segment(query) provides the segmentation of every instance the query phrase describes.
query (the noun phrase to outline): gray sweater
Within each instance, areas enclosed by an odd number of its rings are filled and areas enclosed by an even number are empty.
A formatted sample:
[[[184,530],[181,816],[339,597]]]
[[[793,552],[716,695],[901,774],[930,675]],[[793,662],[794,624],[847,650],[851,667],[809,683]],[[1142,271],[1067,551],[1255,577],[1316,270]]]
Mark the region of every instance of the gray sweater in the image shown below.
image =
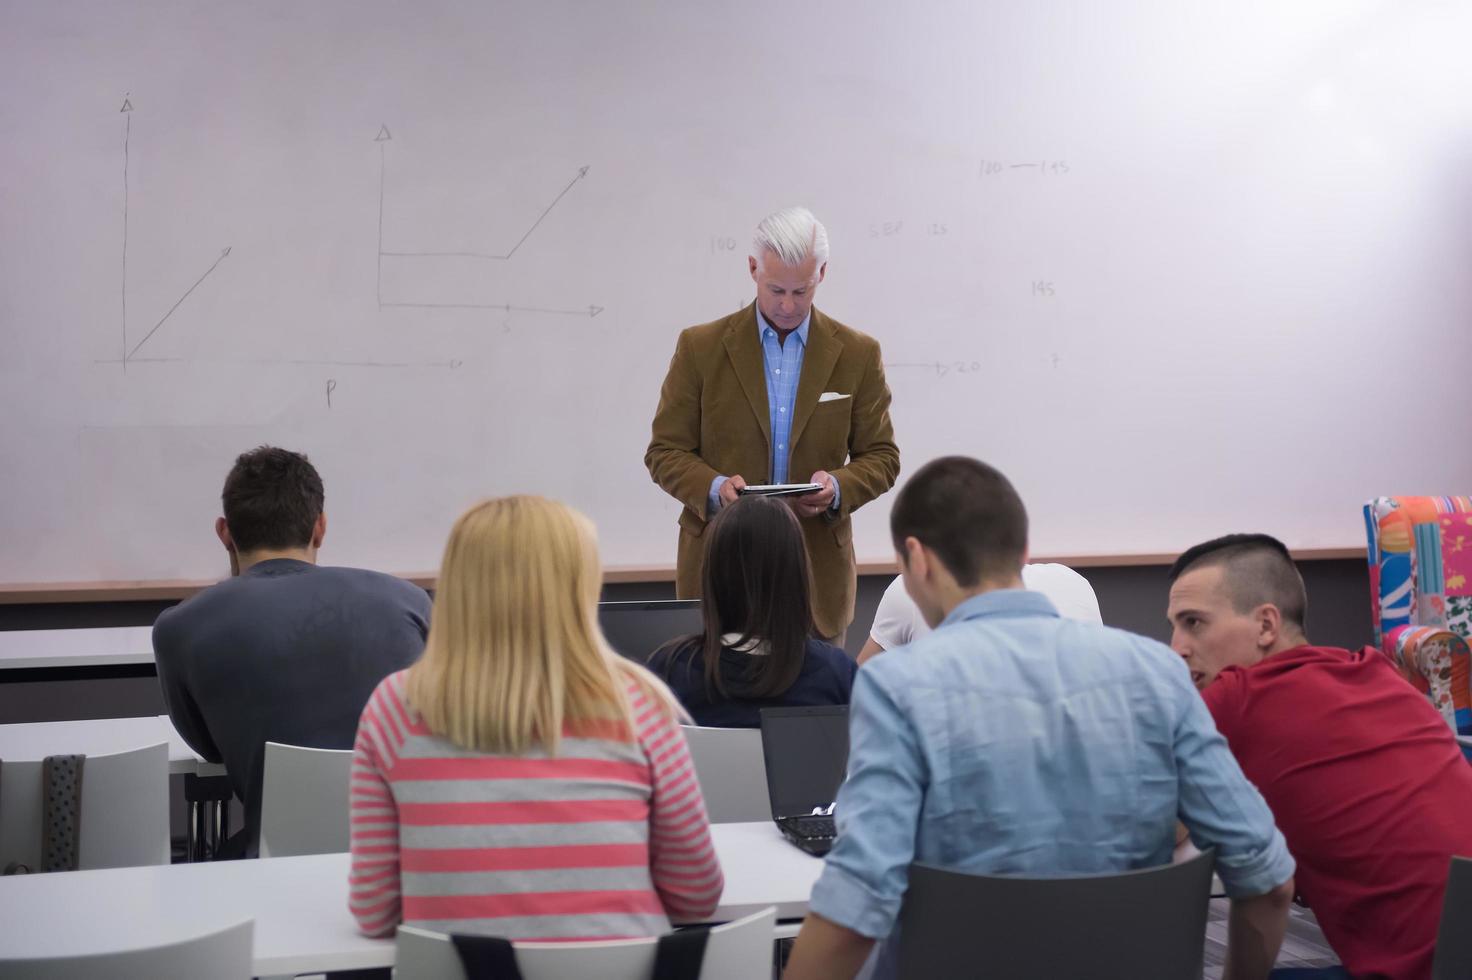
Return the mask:
[[[225,763],[234,791],[246,807],[245,851],[254,855],[258,841],[264,742],[271,741],[319,748],[352,749],[359,717],[372,691],[383,678],[413,663],[422,654],[432,605],[424,589],[392,576],[367,570],[319,566],[291,559],[274,559],[255,564],[239,576],[217,584],[159,615],[152,632],[157,669],[170,717],[185,740],[207,760]]]

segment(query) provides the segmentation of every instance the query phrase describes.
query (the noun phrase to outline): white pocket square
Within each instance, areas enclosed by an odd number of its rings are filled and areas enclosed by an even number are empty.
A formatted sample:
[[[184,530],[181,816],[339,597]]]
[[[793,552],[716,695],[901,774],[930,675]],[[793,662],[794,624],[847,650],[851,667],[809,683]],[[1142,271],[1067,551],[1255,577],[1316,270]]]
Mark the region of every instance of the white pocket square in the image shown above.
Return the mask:
[[[818,400],[820,404],[826,402],[834,401],[851,397],[851,394],[828,391],[821,394]]]

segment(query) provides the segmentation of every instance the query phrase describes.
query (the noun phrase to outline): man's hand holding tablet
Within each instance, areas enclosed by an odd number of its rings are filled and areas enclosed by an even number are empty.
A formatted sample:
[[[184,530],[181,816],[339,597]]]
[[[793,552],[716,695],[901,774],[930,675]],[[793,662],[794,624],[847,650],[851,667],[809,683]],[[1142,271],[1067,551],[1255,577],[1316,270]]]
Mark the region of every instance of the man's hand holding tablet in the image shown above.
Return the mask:
[[[719,492],[720,507],[724,507],[734,502],[747,486],[746,482],[742,476],[738,474],[729,477],[721,486]]]
[[[781,484],[745,486],[737,491],[739,495],[783,496],[796,496],[814,493],[822,489],[821,485],[814,483],[804,484]]]
[[[789,497],[788,503],[801,518],[819,516],[831,508],[835,497],[834,480],[826,471],[816,471],[807,484],[789,484],[744,486],[738,492],[742,494],[756,494]]]

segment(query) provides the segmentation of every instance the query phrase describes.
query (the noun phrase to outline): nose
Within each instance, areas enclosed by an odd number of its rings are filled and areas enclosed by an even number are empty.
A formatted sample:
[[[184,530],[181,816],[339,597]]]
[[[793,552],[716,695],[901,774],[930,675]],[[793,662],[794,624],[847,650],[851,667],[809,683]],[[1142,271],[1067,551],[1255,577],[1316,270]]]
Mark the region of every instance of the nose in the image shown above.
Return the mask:
[[[1184,659],[1190,660],[1190,651],[1178,628],[1173,630],[1170,643],[1171,648]]]

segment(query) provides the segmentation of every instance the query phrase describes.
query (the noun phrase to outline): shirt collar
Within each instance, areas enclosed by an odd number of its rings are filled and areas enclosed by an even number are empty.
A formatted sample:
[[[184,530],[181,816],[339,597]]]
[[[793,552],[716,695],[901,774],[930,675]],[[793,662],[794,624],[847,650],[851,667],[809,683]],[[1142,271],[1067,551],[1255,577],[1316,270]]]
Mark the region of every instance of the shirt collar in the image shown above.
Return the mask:
[[[941,625],[993,616],[1047,616],[1056,618],[1060,616],[1051,600],[1041,593],[1019,588],[994,590],[968,598],[952,610]]]
[[[764,341],[767,331],[771,330],[775,338],[776,331],[765,318],[760,309],[759,304],[756,304],[756,313],[759,341]],[[807,342],[811,316],[811,309],[794,332],[805,349]]]
[[[721,645],[734,652],[758,655],[765,655],[769,652],[766,645],[760,639],[753,637],[742,643],[743,634],[735,632],[721,634]]]
[[[267,576],[285,574],[290,574],[316,567],[312,563],[292,558],[273,558],[257,562],[240,574],[244,576]]]

